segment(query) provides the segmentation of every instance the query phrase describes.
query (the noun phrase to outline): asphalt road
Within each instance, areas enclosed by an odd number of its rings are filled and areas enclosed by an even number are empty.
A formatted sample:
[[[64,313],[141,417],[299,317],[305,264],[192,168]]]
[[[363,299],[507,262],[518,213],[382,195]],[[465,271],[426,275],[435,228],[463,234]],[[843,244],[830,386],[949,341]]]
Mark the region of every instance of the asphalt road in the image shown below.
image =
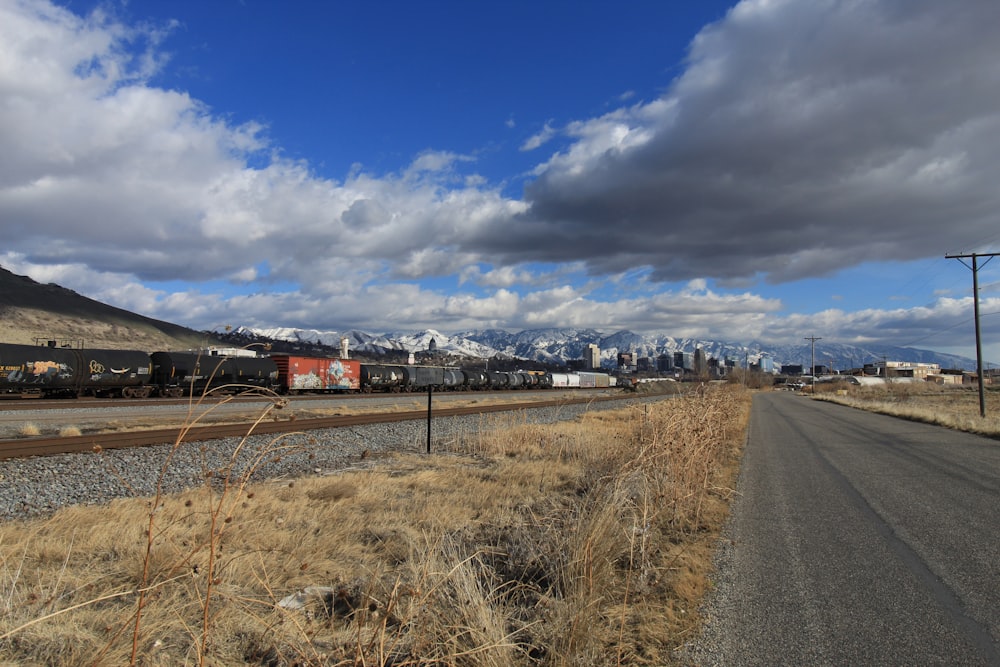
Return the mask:
[[[755,396],[747,445],[732,515],[720,553],[714,592],[707,606],[708,625],[702,637],[690,647],[690,660],[703,665],[1000,665],[1000,442],[809,399],[789,393],[775,392]]]

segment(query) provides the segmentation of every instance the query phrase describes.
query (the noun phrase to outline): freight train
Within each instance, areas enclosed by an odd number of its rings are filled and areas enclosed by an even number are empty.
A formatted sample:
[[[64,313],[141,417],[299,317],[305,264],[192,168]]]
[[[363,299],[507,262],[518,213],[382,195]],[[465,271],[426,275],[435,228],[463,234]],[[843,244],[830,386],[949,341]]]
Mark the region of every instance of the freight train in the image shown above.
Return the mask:
[[[153,396],[179,397],[208,391],[241,392],[256,388],[271,390],[283,394],[319,393],[406,392],[434,390],[541,389],[574,387],[591,388],[615,386],[615,378],[604,373],[552,373],[536,371],[511,372],[431,366],[367,364],[353,360],[280,354],[265,356],[245,356],[214,351],[192,352],[78,349],[0,343],[0,393],[60,397],[83,396],[141,398]]]

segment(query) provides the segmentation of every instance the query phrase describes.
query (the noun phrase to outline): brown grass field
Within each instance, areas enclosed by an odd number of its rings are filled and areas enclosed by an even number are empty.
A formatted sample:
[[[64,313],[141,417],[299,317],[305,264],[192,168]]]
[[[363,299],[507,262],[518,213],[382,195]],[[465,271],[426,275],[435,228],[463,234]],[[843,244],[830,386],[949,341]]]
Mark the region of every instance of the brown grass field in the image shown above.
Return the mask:
[[[941,386],[926,382],[908,383],[895,383],[862,387],[850,386],[845,383],[823,383],[816,386],[816,399],[831,401],[865,410],[992,437],[1000,437],[1000,389],[985,388],[986,417],[981,417],[978,391],[976,387],[957,387]]]
[[[510,415],[487,417],[489,427],[438,447],[434,455],[398,454],[332,476],[254,484],[228,470],[205,470],[205,485],[175,496],[129,499],[97,507],[69,507],[46,519],[0,523],[0,665],[219,665],[546,666],[663,665],[672,663],[674,650],[698,631],[697,607],[708,585],[712,552],[732,496],[749,413],[750,393],[735,386],[718,386],[613,411],[592,412],[575,421],[543,426],[520,422]],[[264,456],[281,456],[278,439]]]

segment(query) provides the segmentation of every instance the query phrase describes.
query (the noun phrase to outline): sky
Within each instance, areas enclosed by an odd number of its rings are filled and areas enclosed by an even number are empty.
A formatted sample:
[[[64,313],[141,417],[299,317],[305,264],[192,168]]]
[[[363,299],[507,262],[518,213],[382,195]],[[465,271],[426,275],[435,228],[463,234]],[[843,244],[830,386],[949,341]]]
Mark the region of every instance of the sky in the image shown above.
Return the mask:
[[[349,2],[236,0],[0,0],[0,266],[128,310],[202,330],[241,326],[385,332],[566,327],[791,345],[813,336],[840,343],[901,345],[975,356],[971,262],[946,256],[1000,251],[1000,4],[993,0],[526,1]],[[977,258],[984,356],[1000,362],[1000,261]]]

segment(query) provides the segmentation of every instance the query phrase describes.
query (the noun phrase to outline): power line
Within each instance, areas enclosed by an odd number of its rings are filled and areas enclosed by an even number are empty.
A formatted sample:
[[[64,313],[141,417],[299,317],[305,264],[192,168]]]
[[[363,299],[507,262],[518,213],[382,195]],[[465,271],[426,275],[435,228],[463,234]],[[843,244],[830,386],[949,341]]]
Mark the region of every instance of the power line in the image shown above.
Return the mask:
[[[902,347],[909,347],[928,339],[933,338],[947,332],[964,325],[975,319],[973,318],[966,318],[946,328],[938,330],[914,340],[905,343],[899,346]],[[1000,311],[993,311],[995,312],[981,313],[980,317],[983,318],[998,315],[1000,315]]]
[[[928,258],[925,262],[915,266],[908,279],[891,288],[891,292],[903,298],[917,297],[917,292],[922,292],[940,279],[944,270],[932,259]],[[955,280],[943,285],[935,285],[938,287],[950,290],[953,285],[957,285],[959,280]]]

